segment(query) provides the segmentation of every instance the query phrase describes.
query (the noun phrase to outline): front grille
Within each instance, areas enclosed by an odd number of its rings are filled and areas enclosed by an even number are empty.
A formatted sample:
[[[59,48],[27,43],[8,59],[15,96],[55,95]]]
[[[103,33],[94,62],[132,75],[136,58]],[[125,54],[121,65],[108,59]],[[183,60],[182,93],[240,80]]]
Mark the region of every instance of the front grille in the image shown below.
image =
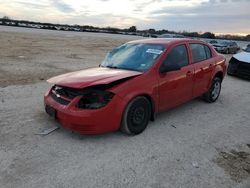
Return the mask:
[[[55,86],[52,87],[51,93],[51,97],[57,102],[63,105],[68,105],[72,99],[73,99],[77,96],[78,96],[77,90],[72,88],[63,87],[55,85]]]
[[[56,94],[58,94],[69,99],[72,99],[79,95],[79,90],[77,89],[70,88],[58,86],[56,84],[54,87],[53,85],[52,91]]]
[[[59,97],[53,93],[51,93],[51,97],[57,102],[63,105],[67,105],[71,102],[69,101],[68,101],[60,97]]]

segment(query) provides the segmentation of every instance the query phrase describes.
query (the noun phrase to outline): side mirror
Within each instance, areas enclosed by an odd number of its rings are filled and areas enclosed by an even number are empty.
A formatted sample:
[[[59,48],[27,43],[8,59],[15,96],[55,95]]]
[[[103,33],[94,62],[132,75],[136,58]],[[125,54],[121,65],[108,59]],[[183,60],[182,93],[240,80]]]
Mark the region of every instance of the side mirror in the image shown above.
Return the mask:
[[[167,64],[162,64],[159,70],[160,73],[164,73],[172,71],[180,70],[182,68],[177,64],[169,63]]]

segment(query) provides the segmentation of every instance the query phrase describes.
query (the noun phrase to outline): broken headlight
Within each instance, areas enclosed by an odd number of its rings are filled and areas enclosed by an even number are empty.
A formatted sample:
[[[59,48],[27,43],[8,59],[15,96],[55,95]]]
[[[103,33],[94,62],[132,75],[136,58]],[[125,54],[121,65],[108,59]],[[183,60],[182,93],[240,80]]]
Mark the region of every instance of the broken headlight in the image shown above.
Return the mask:
[[[101,108],[105,106],[110,102],[114,95],[112,92],[99,90],[90,90],[85,93],[79,101],[77,105],[78,108],[85,109],[96,109]]]

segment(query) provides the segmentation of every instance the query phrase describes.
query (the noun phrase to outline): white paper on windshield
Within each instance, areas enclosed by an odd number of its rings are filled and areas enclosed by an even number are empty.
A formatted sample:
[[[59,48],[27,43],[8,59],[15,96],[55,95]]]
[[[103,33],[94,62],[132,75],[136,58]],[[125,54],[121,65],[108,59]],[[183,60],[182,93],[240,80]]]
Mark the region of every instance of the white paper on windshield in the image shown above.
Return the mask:
[[[159,55],[163,52],[162,50],[154,49],[149,49],[145,52]]]

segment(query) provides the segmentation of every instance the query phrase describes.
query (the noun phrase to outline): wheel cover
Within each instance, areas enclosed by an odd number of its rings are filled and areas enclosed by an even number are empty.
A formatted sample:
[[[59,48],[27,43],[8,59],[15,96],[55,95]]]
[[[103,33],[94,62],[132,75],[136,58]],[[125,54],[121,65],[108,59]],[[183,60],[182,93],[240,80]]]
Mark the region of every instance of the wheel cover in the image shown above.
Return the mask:
[[[133,114],[132,119],[134,125],[140,125],[145,119],[145,109],[143,107],[139,107],[135,109]]]
[[[221,87],[221,83],[217,81],[218,82],[215,82],[212,93],[211,92],[212,95],[211,96],[213,100],[217,99],[220,93]]]

